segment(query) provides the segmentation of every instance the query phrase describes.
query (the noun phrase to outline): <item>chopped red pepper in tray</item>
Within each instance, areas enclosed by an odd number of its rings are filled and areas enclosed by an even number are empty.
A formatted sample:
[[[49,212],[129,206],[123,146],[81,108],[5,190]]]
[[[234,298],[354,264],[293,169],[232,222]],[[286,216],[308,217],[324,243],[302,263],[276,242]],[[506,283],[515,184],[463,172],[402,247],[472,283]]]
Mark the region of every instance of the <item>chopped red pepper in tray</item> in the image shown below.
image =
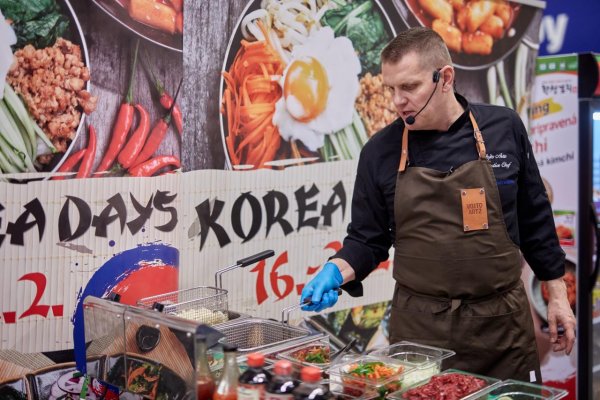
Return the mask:
[[[404,371],[404,366],[390,366],[378,361],[370,362],[351,364],[347,372],[347,376],[343,377],[344,389],[344,394],[355,396],[362,396],[366,391],[368,385],[372,391],[375,387],[377,391],[382,398],[387,394],[400,389],[401,385],[401,381],[386,382]]]

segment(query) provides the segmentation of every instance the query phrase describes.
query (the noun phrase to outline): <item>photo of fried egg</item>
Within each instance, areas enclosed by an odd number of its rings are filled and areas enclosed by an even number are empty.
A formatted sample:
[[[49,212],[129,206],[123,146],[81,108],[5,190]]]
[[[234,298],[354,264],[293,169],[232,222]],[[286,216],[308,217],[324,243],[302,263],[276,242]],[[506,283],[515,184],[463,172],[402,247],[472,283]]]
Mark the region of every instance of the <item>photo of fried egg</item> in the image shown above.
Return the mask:
[[[299,140],[310,150],[314,151],[323,146],[325,135],[342,129],[352,122],[355,101],[359,93],[359,74],[361,70],[361,64],[350,40],[345,37],[335,37],[332,29],[327,27],[312,31],[306,42],[293,48],[291,59],[279,81],[283,95],[277,102],[272,120],[284,140]]]
[[[347,3],[331,0],[250,0],[231,35],[222,68],[219,100],[220,114],[220,131],[226,158],[225,167],[238,170],[265,168],[279,169],[316,163],[358,159],[362,148],[372,135],[398,118],[389,95],[380,96],[382,88],[380,52],[395,35],[394,24],[389,13],[395,15],[397,11],[391,3],[378,0],[353,0]]]

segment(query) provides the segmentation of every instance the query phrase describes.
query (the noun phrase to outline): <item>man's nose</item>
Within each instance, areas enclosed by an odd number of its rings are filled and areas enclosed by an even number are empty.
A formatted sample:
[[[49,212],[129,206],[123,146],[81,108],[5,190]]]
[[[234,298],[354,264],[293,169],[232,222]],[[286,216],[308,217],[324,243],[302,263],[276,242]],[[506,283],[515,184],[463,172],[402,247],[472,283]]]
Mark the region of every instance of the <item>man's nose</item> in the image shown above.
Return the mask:
[[[396,107],[400,107],[406,104],[407,102],[407,98],[398,93],[394,93],[393,100],[394,104]]]

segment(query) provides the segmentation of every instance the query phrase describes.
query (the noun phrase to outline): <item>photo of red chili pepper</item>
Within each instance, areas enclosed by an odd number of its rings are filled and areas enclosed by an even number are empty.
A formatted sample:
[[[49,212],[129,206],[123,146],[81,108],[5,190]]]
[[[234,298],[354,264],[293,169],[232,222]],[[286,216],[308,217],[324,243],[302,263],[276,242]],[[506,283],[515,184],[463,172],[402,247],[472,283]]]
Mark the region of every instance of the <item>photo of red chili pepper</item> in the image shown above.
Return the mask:
[[[160,103],[164,109],[168,110],[172,107],[173,103],[173,99],[165,89],[163,84],[157,77],[152,66],[148,61],[149,57],[146,53],[144,60],[144,63],[151,76],[151,79],[154,86],[158,93]],[[179,105],[175,104],[172,115],[173,115],[173,121],[178,132],[180,136],[183,134],[183,119],[181,111]]]
[[[137,61],[137,57],[139,45],[139,41],[137,39],[133,59],[130,78],[128,90],[126,95],[125,102],[121,104],[117,118],[113,128],[111,139],[107,150],[96,171],[96,174],[109,170],[112,166],[114,162],[125,143],[128,134],[132,126],[134,113],[133,96],[133,85]]]
[[[102,38],[109,37],[109,42],[103,39],[98,42],[100,53],[93,53],[92,65],[98,66],[91,71],[98,95],[98,111],[84,122],[90,130],[87,136],[84,129],[73,145],[72,155],[77,152],[77,159],[70,159],[60,171],[72,172],[72,176],[67,174],[56,179],[69,179],[77,177],[118,177],[131,176],[130,170],[134,170],[134,175],[145,169],[133,169],[139,165],[157,157],[172,156],[179,160],[181,156],[183,122],[182,111],[177,101],[182,82],[183,60],[181,56],[173,56],[170,51],[140,39],[134,35],[105,25],[105,17],[100,13],[92,13],[91,38],[102,32]],[[145,172],[144,177],[164,173],[175,172],[173,166],[181,161],[167,161],[171,167],[160,169],[156,172]],[[77,6],[79,12],[85,12],[87,7]],[[174,7],[183,4],[175,2]]]
[[[168,128],[171,121],[173,108],[176,103],[174,100],[167,114],[160,120],[157,123],[152,130],[143,148],[133,164],[136,165],[148,160],[156,151],[159,147],[166,134]],[[177,99],[182,82],[181,79],[175,95],[175,100]]]
[[[68,157],[59,168],[57,172],[61,173],[72,172],[76,166],[82,159],[86,153],[86,149],[81,149]],[[66,179],[67,175],[56,175],[51,178],[53,180],[62,180]]]
[[[122,168],[127,169],[132,166],[137,157],[142,149],[150,131],[150,120],[148,112],[142,105],[138,104],[134,107],[138,110],[139,118],[138,126],[125,145],[119,154],[117,159],[119,164]]]
[[[130,176],[139,177],[148,177],[154,175],[158,171],[163,168],[169,166],[173,166],[180,169],[181,165],[179,158],[175,156],[158,156],[137,165],[129,170],[128,172]]]
[[[81,165],[77,174],[75,178],[86,178],[90,176],[96,152],[96,148],[97,144],[95,128],[91,124],[89,127],[89,136],[88,145],[82,160]]]
[[[183,134],[183,125],[182,114],[179,106],[175,103],[172,114],[174,123],[180,136]],[[163,107],[168,110],[173,104],[173,98],[167,93],[163,91],[163,92],[160,98],[160,102]]]

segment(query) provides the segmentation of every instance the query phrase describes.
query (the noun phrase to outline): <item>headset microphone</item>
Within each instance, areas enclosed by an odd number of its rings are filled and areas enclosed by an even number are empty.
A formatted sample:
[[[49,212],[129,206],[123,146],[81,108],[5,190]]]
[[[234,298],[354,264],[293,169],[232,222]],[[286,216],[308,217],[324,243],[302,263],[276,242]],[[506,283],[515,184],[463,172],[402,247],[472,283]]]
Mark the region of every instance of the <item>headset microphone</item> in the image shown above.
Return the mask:
[[[413,116],[412,115],[407,117],[405,121],[405,123],[409,125],[413,125],[415,122],[415,118],[426,108],[433,96],[437,88],[438,83],[440,78],[440,72],[441,71],[437,70],[433,72],[433,82],[435,82],[435,86],[424,106]]]

